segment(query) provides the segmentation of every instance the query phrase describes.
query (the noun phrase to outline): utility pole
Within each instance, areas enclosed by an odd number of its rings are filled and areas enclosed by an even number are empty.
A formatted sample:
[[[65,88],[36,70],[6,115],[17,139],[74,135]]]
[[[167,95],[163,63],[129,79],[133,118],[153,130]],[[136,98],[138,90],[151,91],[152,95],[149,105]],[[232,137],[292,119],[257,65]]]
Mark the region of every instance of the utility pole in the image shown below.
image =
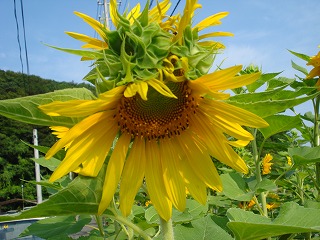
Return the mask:
[[[37,204],[42,203],[42,190],[41,185],[37,184],[36,186],[37,196]],[[40,177],[40,166],[39,164],[35,162],[35,170],[36,182],[40,182],[41,178]],[[38,146],[38,138],[37,129],[33,129],[33,142],[34,146]],[[34,149],[34,157],[35,159],[39,159],[39,152],[35,147]]]
[[[111,29],[109,27],[109,13],[108,6],[109,8],[108,3],[109,5],[108,0],[104,0],[104,4],[103,2],[104,7],[105,19],[105,25],[107,29]]]

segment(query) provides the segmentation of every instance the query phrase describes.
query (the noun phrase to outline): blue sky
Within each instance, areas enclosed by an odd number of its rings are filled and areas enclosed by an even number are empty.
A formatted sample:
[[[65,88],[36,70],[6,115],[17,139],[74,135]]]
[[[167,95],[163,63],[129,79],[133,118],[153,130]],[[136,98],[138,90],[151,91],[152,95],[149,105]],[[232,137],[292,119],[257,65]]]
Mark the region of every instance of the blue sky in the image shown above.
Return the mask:
[[[270,0],[266,1],[260,0],[198,0],[204,7],[196,12],[195,22],[216,12],[225,11],[230,12],[229,16],[223,19],[223,25],[211,29],[218,31],[227,31],[235,33],[234,37],[221,39],[226,46],[225,52],[217,57],[217,65],[224,59],[223,67],[228,67],[237,64],[242,64],[246,66],[252,63],[262,67],[263,72],[277,72],[284,71],[281,76],[294,77],[296,71],[291,68],[291,60],[304,64],[286,50],[288,49],[314,56],[319,51],[320,37],[320,0]],[[80,49],[81,43],[67,36],[63,31],[72,31],[94,36],[94,31],[78,17],[73,14],[74,10],[85,13],[93,17],[97,17],[97,0],[30,0],[23,1],[28,52],[29,58],[30,74],[36,75],[49,79],[60,81],[68,81],[81,82],[82,77],[90,70],[89,62],[80,62],[79,56],[75,56],[49,48],[42,43],[68,48]],[[0,70],[22,71],[19,56],[16,27],[12,0],[0,0],[0,26],[1,30],[0,45]],[[17,0],[17,9],[20,31],[22,29],[20,1]],[[132,7],[138,1],[122,0],[121,10],[127,1]],[[180,11],[185,1],[181,1]],[[26,72],[26,64],[24,64],[24,72]],[[147,1],[139,1],[143,4]],[[174,4],[178,1],[172,0]],[[22,40],[22,30],[20,36]]]

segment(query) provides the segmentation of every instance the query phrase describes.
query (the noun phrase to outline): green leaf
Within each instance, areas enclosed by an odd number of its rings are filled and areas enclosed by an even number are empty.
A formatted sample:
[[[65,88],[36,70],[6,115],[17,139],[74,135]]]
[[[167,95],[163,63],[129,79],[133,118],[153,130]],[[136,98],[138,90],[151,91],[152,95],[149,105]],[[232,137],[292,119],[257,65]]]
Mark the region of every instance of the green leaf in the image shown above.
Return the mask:
[[[148,208],[145,212],[145,218],[147,222],[147,223],[152,224],[160,224],[160,219],[158,214],[155,208],[153,207],[155,206],[152,206]]]
[[[183,240],[187,239],[202,240],[210,240],[215,239],[220,240],[231,240],[233,239],[229,234],[213,221],[210,215],[207,216],[190,222],[192,223],[188,225],[178,225],[174,227],[174,230],[175,240]]]
[[[306,147],[289,148],[288,150],[288,154],[290,155],[294,162],[294,166],[306,165],[307,164],[318,162],[320,162],[320,146],[315,147],[311,147],[305,146]]]
[[[40,162],[41,160],[38,161],[37,163],[38,163],[42,166],[47,167],[46,165],[48,165],[54,167],[54,163],[56,159],[57,160],[62,161],[64,159],[66,152],[65,150],[61,150],[56,154],[55,155],[55,160],[53,160],[49,159],[50,163],[49,164],[44,162],[45,161]],[[44,154],[46,154],[50,147],[43,146],[37,145],[38,146],[25,142],[26,141],[22,141],[23,143],[32,148],[36,149],[40,152]],[[53,171],[53,170],[48,167],[48,168]],[[36,160],[34,159],[33,159],[34,161]],[[43,165],[41,164],[42,162],[43,164]]]
[[[228,209],[227,215],[230,221],[227,225],[232,231],[237,239],[246,240],[253,240],[264,239],[270,237],[293,233],[297,233],[316,232],[320,231],[320,209],[305,208],[293,202],[288,202],[283,205],[277,218],[273,221],[269,218],[239,209],[234,208]]]
[[[308,63],[310,60],[310,56],[300,53],[295,52],[290,50],[288,50],[289,52],[303,60],[307,61]]]
[[[298,116],[275,115],[274,115],[265,118],[269,125],[269,127],[259,129],[265,139],[266,139],[278,133],[290,130],[294,128],[300,127],[302,123],[300,117]]]
[[[38,185],[36,184],[43,186],[47,188],[53,189],[53,190],[57,191],[62,189],[62,186],[59,184],[51,183],[48,181],[39,181],[41,182],[33,181],[29,181],[23,180],[26,182],[31,183],[35,185]]]
[[[71,127],[81,120],[81,118],[59,117],[51,117],[42,112],[37,106],[50,103],[54,101],[63,101],[85,99],[90,100],[96,97],[88,90],[84,88],[75,88],[73,89],[68,89],[55,91],[51,93],[37,95],[19,98],[0,101],[0,115],[19,121],[27,123],[36,125],[51,126],[62,126]]]
[[[274,90],[256,93],[240,94],[229,98],[227,102],[256,114],[261,117],[264,118],[286,110],[314,98],[320,94],[320,91],[310,94],[315,89],[312,87],[302,87],[295,91],[283,90],[284,87]],[[305,96],[309,93],[310,95]]]
[[[253,197],[254,193],[252,191],[248,192],[248,187],[246,183],[239,173],[229,173],[228,174],[224,174],[220,175],[220,177],[222,181],[223,189],[223,193],[228,197],[235,200],[242,201],[250,201]]]
[[[256,81],[246,86],[249,92],[251,93],[255,91],[260,87],[266,82],[269,81],[281,73],[265,73],[267,74],[262,74],[260,78]]]
[[[300,66],[294,62],[292,61],[291,60],[291,64],[294,69],[299,71],[305,75],[308,75],[308,73],[307,69],[301,66]]]
[[[103,52],[84,50],[79,50],[63,48],[53,46],[45,44],[45,45],[58,50],[66,52],[72,54],[77,55],[88,58],[93,59],[100,59],[104,57]]]
[[[277,189],[277,185],[272,181],[268,179],[263,179],[262,181],[258,183],[255,187],[255,193],[258,194],[262,192],[268,191],[272,191]]]
[[[285,86],[286,86],[296,81],[294,80],[296,79],[292,78],[280,77],[276,79],[272,79],[268,82],[268,86],[267,90],[270,90]]]
[[[61,162],[61,161],[53,157],[47,160],[47,159],[44,158],[46,157],[41,157],[37,159],[35,158],[33,158],[31,159],[40,165],[47,168],[52,171],[54,171]]]
[[[221,196],[217,195],[218,196],[208,196],[208,203],[209,205],[213,205],[224,208],[228,208],[232,203],[230,199],[225,196]]]
[[[303,116],[302,114],[301,118],[308,121],[312,123],[314,123],[315,117],[315,115],[310,111],[306,112]]]
[[[31,235],[40,237],[46,239],[58,238],[63,239],[69,235],[79,232],[85,225],[91,222],[91,217],[87,216],[85,217],[65,216],[59,216],[57,217],[47,218],[36,222],[29,226],[20,236],[24,237],[25,236],[29,236]]]
[[[93,215],[97,214],[98,207],[101,197],[102,192],[106,165],[100,171],[97,177],[88,177],[80,175],[73,180],[67,187],[57,193],[53,195],[47,200],[29,210],[25,211],[18,215],[12,216],[0,216],[0,221],[23,219],[24,218],[30,218],[45,217],[54,216],[71,215],[86,214]]]

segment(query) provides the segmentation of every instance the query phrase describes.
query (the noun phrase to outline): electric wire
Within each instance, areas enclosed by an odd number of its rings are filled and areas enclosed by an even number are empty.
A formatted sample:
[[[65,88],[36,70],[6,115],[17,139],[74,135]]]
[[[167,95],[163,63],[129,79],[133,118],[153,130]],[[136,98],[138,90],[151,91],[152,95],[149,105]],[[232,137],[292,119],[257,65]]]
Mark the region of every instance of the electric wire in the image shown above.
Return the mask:
[[[149,7],[149,9],[151,9],[153,2],[153,0],[151,0]]]
[[[25,26],[24,16],[23,5],[22,0],[20,0],[21,11],[22,19],[23,32],[24,40],[25,55],[26,61],[27,72],[28,76],[30,74],[29,67],[29,60],[28,56],[27,45]]]
[[[17,15],[16,0],[14,0],[14,15],[16,23],[17,37],[18,44],[19,48],[19,55],[22,71],[23,74],[24,72],[24,66],[22,58],[22,50],[21,45],[19,32],[20,32],[19,28],[19,24],[18,20]]]
[[[181,0],[178,0],[173,10],[170,15],[171,18],[174,13],[179,4],[180,4]]]

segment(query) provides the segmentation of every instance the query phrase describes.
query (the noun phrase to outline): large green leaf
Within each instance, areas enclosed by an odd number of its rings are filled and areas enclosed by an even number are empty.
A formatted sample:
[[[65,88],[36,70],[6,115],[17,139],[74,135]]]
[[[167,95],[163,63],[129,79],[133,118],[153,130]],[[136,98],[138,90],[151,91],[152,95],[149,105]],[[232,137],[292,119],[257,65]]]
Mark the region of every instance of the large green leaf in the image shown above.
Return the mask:
[[[237,200],[240,201],[250,201],[253,197],[254,193],[252,191],[248,191],[249,188],[243,178],[237,173],[227,173],[229,174],[224,174],[220,175],[221,181],[222,179],[223,189],[223,194],[224,194],[231,199]]]
[[[196,201],[191,199],[187,199],[186,202],[186,207],[184,212],[181,212],[175,209],[173,209],[172,216],[172,221],[175,223],[188,222],[194,219],[198,218],[202,215],[207,212],[207,206],[203,205],[202,205]],[[148,223],[151,224],[157,223],[157,225],[160,221],[160,219],[156,209],[152,206],[145,211],[145,217]]]
[[[266,82],[269,81],[275,77],[280,74],[280,72],[278,73],[270,73],[262,74],[260,78],[256,81],[246,86],[249,92],[251,93],[255,91],[260,87]]]
[[[274,115],[265,118],[269,125],[269,127],[259,129],[260,133],[261,132],[265,139],[266,139],[277,133],[278,133],[290,130],[298,127],[302,125],[301,120],[299,116],[294,116],[278,115]]]
[[[232,231],[237,239],[246,240],[256,240],[285,234],[296,233],[316,232],[320,231],[320,209],[309,208],[305,208],[293,202],[288,202],[283,205],[277,218],[272,221],[272,220],[266,217],[242,210],[243,209],[232,208],[228,210],[227,215],[230,221],[227,225]]]
[[[13,99],[3,100],[0,101],[0,115],[19,121],[27,123],[36,125],[53,126],[65,126],[70,127],[74,125],[81,120],[80,118],[60,117],[51,117],[42,112],[37,106],[50,103],[54,101],[65,101],[72,100],[85,99],[90,100],[96,97],[88,90],[84,88],[75,88],[71,89],[60,90],[49,93],[31,96]]]
[[[277,185],[272,181],[268,179],[264,178],[260,183],[259,181],[255,187],[255,192],[256,194],[267,191],[273,191],[277,189]]]
[[[174,230],[175,240],[183,240],[187,239],[202,240],[213,240],[211,239],[220,240],[232,240],[233,238],[224,230],[212,219],[210,215],[193,221],[188,225],[178,225],[174,227]]]
[[[312,163],[316,162],[320,162],[320,146],[315,147],[311,147],[305,146],[306,147],[290,148],[288,149],[288,153],[294,161],[294,166],[298,166]]]
[[[239,107],[247,110],[258,115],[259,116],[264,118],[286,110],[287,109],[298,105],[304,102],[314,98],[320,94],[319,91],[312,94],[311,93],[315,89],[311,87],[302,87],[296,91],[283,90],[284,87],[273,90],[256,93],[241,94],[233,96],[228,99],[228,103]],[[309,93],[311,95],[305,95]]]
[[[58,216],[56,217],[48,218],[40,220],[37,222],[29,226],[20,236],[22,237],[31,235],[40,237],[44,239],[64,239],[68,237],[68,235],[76,233],[80,231],[87,224],[92,220],[90,216],[82,216],[78,217],[74,216]]]
[[[65,188],[57,193],[53,195],[47,200],[29,210],[25,211],[20,214],[12,216],[0,216],[0,221],[17,220],[17,219],[32,218],[55,216],[68,215],[88,214],[91,215],[97,214],[98,207],[101,197],[105,173],[105,165],[101,170],[97,177],[86,177],[80,175],[76,178]]]

